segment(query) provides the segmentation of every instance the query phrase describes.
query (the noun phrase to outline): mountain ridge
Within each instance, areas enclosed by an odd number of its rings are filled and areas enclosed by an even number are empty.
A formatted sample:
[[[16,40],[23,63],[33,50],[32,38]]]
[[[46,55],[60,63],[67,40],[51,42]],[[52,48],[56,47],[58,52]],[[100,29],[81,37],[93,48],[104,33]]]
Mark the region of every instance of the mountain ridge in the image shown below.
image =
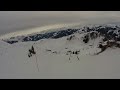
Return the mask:
[[[68,28],[70,27],[65,28],[65,27],[63,28],[53,29],[53,31],[49,31],[49,30],[37,33],[36,33],[25,35],[18,36],[14,37],[14,36],[7,39],[1,39],[4,41],[10,44],[13,44],[19,42],[35,41],[37,41],[42,39],[46,39],[50,38],[55,39],[60,38],[62,37],[71,35],[75,33],[84,33],[88,32],[95,31],[99,33],[107,35],[108,34],[107,32],[111,33],[112,35],[113,33],[118,35],[119,37],[120,33],[118,33],[118,31],[120,32],[120,25],[110,24],[99,24],[101,25],[97,24],[99,25],[88,25],[82,26],[80,25],[76,26],[78,25]],[[116,34],[115,32],[116,30]]]

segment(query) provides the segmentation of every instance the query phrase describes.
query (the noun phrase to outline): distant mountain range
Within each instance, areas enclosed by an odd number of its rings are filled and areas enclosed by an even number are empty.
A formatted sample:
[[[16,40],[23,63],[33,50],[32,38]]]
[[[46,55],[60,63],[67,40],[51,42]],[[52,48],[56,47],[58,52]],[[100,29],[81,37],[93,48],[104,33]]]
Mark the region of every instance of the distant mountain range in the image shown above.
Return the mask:
[[[90,25],[80,26],[76,27],[78,26],[71,28],[66,28],[68,29],[64,28],[59,30],[60,29],[57,29],[53,31],[48,31],[50,30],[43,32],[45,33],[36,33],[28,35],[18,36],[14,37],[14,36],[7,39],[3,39],[3,41],[8,42],[6,43],[13,44],[19,42],[24,42],[33,41],[37,41],[43,39],[48,39],[50,38],[55,39],[71,35],[75,33],[80,33],[78,34],[84,33],[88,33],[92,31],[94,31],[100,34],[101,35],[106,37],[107,38],[111,39],[115,38],[120,41],[120,25],[116,24],[117,25],[113,24],[105,24],[103,25]]]

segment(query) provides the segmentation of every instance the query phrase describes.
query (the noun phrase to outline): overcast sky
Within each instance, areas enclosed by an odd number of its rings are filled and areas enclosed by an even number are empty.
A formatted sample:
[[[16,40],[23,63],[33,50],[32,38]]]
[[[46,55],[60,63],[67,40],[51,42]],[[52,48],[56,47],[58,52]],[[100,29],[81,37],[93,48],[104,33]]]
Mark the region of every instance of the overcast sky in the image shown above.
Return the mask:
[[[120,22],[120,11],[0,11],[0,35],[11,32],[26,29],[24,28],[29,28],[39,26],[41,27],[42,26],[55,24],[74,23],[86,23],[90,24],[105,23],[111,23]]]

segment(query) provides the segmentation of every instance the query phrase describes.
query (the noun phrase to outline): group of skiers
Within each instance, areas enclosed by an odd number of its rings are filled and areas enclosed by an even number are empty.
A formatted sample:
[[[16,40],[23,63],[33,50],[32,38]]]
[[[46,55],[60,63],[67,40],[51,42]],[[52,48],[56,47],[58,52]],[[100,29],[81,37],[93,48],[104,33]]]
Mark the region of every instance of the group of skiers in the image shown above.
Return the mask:
[[[71,54],[76,55],[78,60],[80,60],[78,56],[79,52],[80,54],[80,50],[78,51],[71,51],[71,50],[67,52],[67,55],[70,55],[69,60],[71,60]]]
[[[78,56],[78,55],[80,51],[81,50],[77,51],[69,51],[68,50],[67,55],[69,54],[70,55],[69,59],[70,61],[71,55],[72,54],[76,55],[78,60],[80,60]],[[28,57],[31,58],[29,57],[33,57],[31,56],[36,54],[34,47],[32,45],[31,49],[29,49]]]

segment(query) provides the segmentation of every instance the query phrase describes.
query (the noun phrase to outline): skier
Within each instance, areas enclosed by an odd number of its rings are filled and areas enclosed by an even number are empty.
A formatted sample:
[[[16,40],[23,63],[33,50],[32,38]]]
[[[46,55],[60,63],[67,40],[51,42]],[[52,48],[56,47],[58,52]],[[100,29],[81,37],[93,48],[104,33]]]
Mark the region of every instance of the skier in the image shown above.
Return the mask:
[[[36,53],[33,46],[31,47],[33,48],[29,49],[29,52],[28,57],[31,57],[33,55],[31,54],[36,54]]]
[[[36,59],[36,65],[39,72],[39,69],[37,59],[36,53],[33,46],[32,45],[31,49],[29,49],[28,57],[30,58],[33,54],[35,55]]]
[[[32,54],[36,54],[36,53],[33,46],[32,45],[31,51],[32,49]]]
[[[73,53],[77,56],[78,61],[79,60],[80,60],[78,56],[78,55],[80,51],[80,50]]]

